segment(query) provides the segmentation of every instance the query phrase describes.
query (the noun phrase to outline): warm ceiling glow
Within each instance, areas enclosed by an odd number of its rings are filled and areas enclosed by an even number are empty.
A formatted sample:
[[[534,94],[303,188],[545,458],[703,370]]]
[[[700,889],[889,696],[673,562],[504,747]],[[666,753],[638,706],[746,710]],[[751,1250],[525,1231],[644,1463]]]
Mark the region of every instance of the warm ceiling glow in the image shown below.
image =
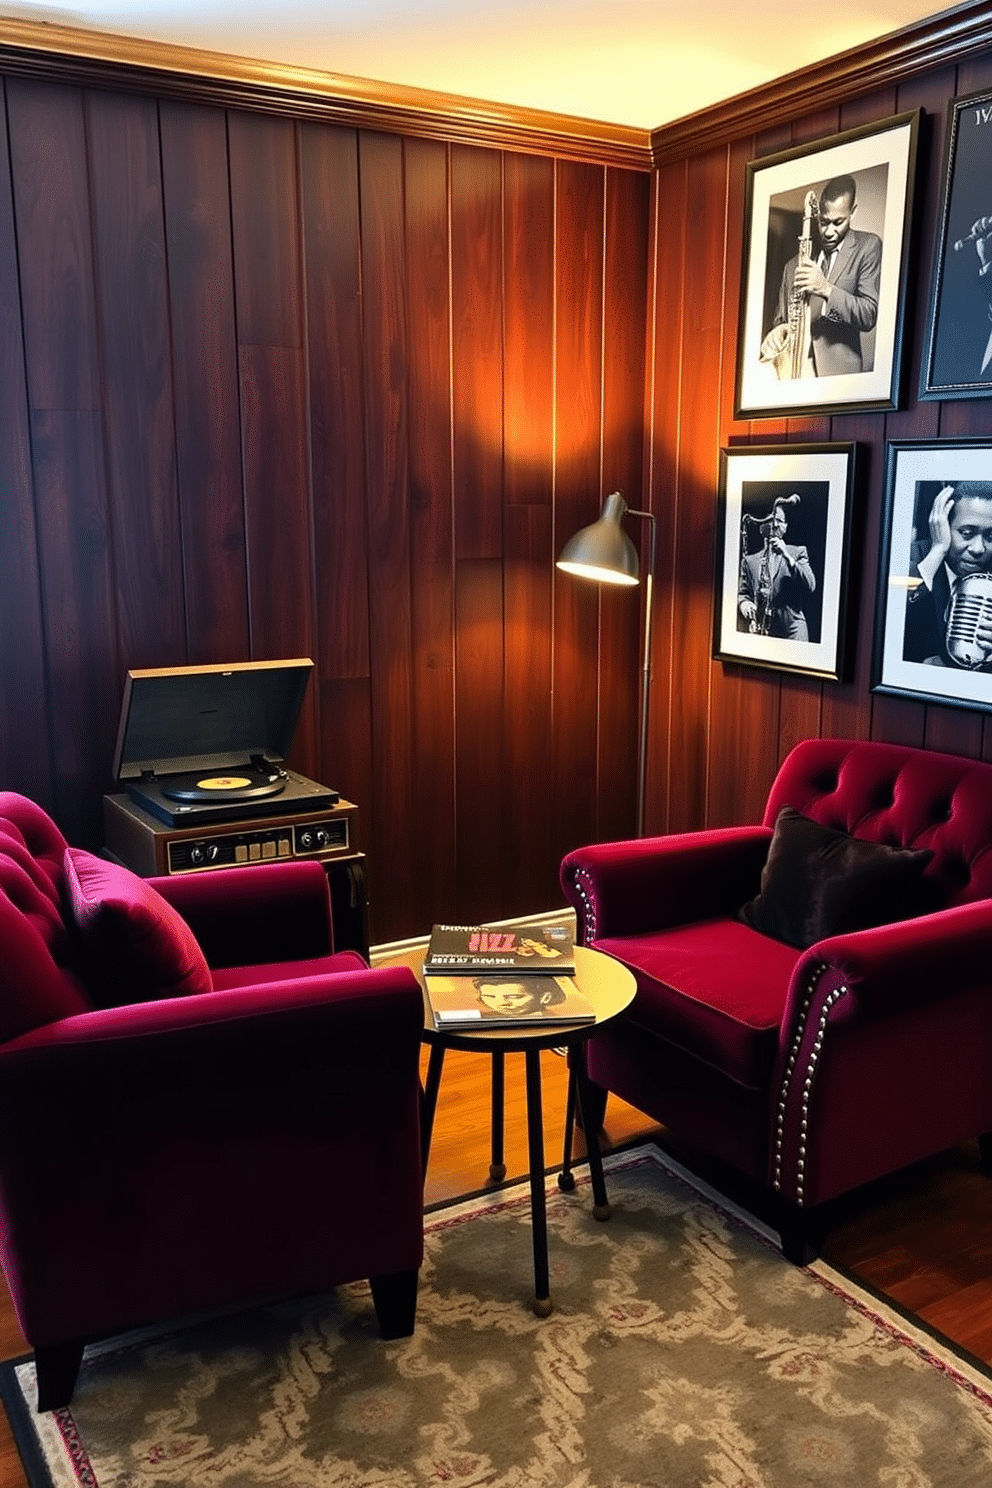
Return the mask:
[[[675,0],[537,0],[361,0],[280,0],[98,0],[34,3],[0,1],[2,15],[88,29],[357,78],[362,78],[650,130],[948,8],[931,0],[879,0],[864,6],[838,5],[817,10],[814,23],[804,23],[792,0],[752,0],[745,10],[724,0],[700,0],[689,6]]]

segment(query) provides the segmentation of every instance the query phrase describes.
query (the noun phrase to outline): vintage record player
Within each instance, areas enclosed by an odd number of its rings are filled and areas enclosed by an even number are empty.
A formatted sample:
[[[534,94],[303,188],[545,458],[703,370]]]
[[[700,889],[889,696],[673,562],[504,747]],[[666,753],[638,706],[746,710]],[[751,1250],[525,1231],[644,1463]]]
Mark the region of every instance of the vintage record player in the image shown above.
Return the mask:
[[[356,845],[357,807],[336,792],[288,769],[285,765],[313,665],[309,659],[128,672],[114,760],[114,777],[124,790],[104,797],[105,848],[108,856],[145,877],[233,870],[257,863],[319,860],[328,876],[336,947],[369,954],[369,925],[363,854]]]
[[[285,767],[313,664],[308,658],[282,661],[128,671],[113,765],[115,779],[124,786],[131,801],[166,825],[177,828],[323,810],[337,805],[340,794]]]

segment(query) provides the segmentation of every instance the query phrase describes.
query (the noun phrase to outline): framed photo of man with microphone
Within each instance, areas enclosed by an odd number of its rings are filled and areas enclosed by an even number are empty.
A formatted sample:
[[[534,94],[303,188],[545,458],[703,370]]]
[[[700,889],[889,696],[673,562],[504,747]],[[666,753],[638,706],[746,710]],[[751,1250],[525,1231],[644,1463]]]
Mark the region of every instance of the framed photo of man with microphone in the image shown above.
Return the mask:
[[[919,109],[746,163],[745,232],[734,417],[752,418],[897,408],[900,400],[903,329],[920,113]]]
[[[979,439],[930,443],[923,441],[892,442],[888,445],[873,668],[873,691],[915,698],[924,701],[992,711],[992,444]]]
[[[920,396],[924,399],[974,398],[992,395],[992,91],[952,100],[948,106],[941,223],[934,257],[925,354],[922,363]]]

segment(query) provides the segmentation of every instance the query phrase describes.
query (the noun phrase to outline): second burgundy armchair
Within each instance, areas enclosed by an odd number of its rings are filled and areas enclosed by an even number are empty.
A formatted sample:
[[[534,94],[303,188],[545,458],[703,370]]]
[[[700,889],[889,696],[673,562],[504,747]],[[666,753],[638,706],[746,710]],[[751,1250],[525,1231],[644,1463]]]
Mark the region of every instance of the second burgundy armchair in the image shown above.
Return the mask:
[[[589,1043],[588,1066],[592,1080],[652,1116],[688,1147],[724,1162],[773,1194],[785,1253],[799,1261],[815,1253],[827,1200],[965,1140],[977,1138],[987,1159],[992,1151],[992,765],[910,747],[846,740],[810,740],[791,751],[771,787],[763,819],[754,825],[585,847],[567,855],[560,870],[564,893],[576,911],[581,940],[620,959],[637,977],[638,991],[630,1008]]]

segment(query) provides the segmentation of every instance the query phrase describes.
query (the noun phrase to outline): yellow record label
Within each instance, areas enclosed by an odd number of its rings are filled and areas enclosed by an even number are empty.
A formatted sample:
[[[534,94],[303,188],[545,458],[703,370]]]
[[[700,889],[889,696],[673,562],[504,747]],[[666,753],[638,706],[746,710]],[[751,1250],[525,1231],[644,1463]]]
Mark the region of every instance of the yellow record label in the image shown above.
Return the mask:
[[[252,782],[249,778],[232,776],[208,777],[196,782],[198,789],[209,790],[225,790],[242,789],[250,787]]]

